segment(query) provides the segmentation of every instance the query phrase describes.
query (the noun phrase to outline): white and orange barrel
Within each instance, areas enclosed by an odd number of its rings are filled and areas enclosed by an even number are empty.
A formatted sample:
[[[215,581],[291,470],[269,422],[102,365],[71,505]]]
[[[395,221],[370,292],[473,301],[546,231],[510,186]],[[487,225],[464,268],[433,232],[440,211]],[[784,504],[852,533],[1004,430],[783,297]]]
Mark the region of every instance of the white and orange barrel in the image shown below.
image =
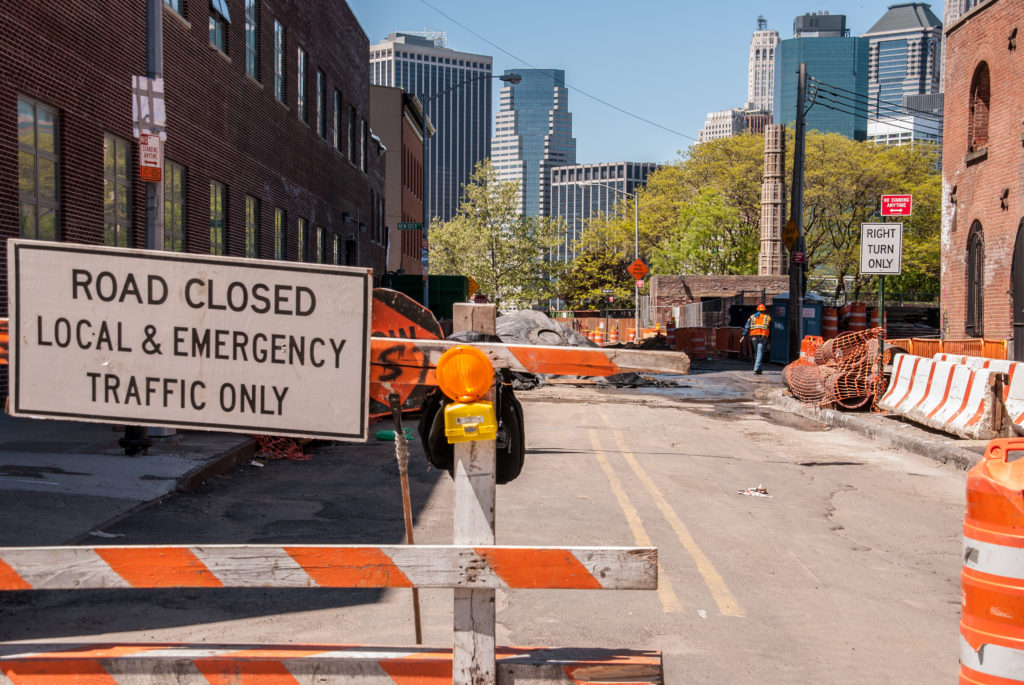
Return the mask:
[[[865,303],[859,302],[855,302],[851,304],[849,319],[848,331],[864,331],[867,327],[867,307]]]
[[[960,684],[1003,685],[1010,683],[1024,683],[1024,459],[1014,460],[1013,456],[1024,456],[1024,438],[992,439],[981,461],[970,470],[967,477],[965,518],[963,528],[963,563],[961,575],[962,601],[960,628]]]
[[[668,317],[666,324],[666,341],[669,349],[676,349],[675,341],[676,331],[675,321],[674,317]]]
[[[831,307],[827,307],[823,309],[822,320],[822,337],[826,340],[832,339],[838,335],[838,309]]]
[[[692,328],[690,338],[691,356],[696,359],[704,359],[707,355],[707,350],[705,336],[705,329],[701,328]]]
[[[618,325],[613,325],[610,330],[609,344],[618,344],[619,340],[618,329]]]

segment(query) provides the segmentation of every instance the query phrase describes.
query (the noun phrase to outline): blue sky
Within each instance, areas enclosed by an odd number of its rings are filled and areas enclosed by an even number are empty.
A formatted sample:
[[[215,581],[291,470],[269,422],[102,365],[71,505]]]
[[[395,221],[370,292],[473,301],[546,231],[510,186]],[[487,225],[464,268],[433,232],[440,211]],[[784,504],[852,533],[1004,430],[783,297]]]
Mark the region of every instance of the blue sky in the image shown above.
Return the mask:
[[[845,14],[853,36],[867,31],[896,0],[817,3],[812,1],[686,0],[521,0],[515,3],[486,0],[347,0],[372,44],[395,30],[446,30],[450,49],[493,56],[495,73],[519,67],[558,68],[565,69],[579,162],[641,161],[662,162],[673,160],[694,142],[708,112],[742,105],[746,97],[747,50],[760,13],[783,39],[791,37],[794,16],[824,9],[833,14]],[[663,127],[652,126],[587,97],[580,90]],[[942,0],[932,3],[932,11],[942,17]]]

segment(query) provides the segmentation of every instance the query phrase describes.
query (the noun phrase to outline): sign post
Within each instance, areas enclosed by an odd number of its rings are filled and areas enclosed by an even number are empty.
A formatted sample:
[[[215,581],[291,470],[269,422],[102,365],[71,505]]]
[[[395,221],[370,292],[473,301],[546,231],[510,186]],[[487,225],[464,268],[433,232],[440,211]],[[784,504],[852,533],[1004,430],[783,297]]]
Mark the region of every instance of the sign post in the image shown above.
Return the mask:
[[[9,240],[8,260],[11,340],[10,414],[18,416],[347,440],[366,440],[368,424],[371,270],[362,268],[276,262],[34,241]]]
[[[641,338],[640,321],[640,290],[643,286],[643,278],[648,273],[649,269],[645,263],[639,258],[638,258],[626,268],[636,282],[635,297],[635,324],[634,341],[639,342]]]
[[[899,275],[901,271],[903,223],[899,222],[891,223],[861,223],[860,274],[865,275],[876,275],[878,279],[878,316],[880,330],[878,355],[879,361],[878,373],[880,378],[884,361],[884,344],[885,318],[884,303],[886,275]],[[909,214],[910,205],[908,200],[906,213]]]

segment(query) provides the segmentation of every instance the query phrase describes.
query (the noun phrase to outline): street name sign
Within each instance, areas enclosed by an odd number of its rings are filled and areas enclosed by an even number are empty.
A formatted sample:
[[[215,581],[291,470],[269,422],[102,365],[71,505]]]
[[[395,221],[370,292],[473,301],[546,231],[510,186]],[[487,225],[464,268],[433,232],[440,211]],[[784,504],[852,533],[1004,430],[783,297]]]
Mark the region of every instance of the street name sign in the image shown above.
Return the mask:
[[[912,195],[881,195],[880,212],[881,216],[910,216],[912,212]]]
[[[8,284],[10,323],[10,414],[21,416],[347,440],[367,440],[368,429],[370,307],[372,276],[370,269],[136,250],[12,239],[8,243]]]
[[[399,231],[416,230],[422,230],[422,222],[398,222],[397,226]]]
[[[866,275],[897,275],[901,274],[902,241],[903,223],[861,223],[860,273]]]

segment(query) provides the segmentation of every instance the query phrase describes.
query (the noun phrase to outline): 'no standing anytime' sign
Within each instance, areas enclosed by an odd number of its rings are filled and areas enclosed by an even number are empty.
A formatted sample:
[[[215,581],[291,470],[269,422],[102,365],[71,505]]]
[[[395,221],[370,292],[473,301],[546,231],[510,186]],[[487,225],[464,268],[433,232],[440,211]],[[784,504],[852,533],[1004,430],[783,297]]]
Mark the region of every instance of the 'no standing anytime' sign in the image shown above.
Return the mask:
[[[368,269],[276,262],[18,240],[8,242],[11,382],[12,415],[354,440],[367,438],[371,275]]]

